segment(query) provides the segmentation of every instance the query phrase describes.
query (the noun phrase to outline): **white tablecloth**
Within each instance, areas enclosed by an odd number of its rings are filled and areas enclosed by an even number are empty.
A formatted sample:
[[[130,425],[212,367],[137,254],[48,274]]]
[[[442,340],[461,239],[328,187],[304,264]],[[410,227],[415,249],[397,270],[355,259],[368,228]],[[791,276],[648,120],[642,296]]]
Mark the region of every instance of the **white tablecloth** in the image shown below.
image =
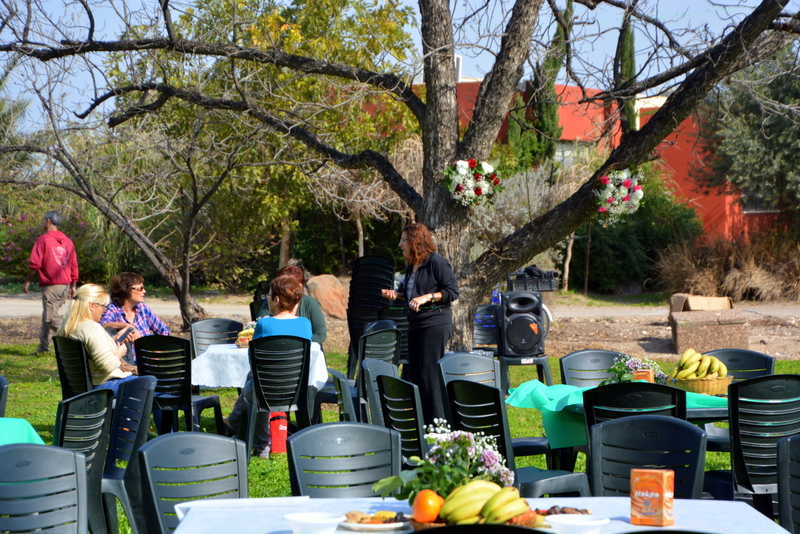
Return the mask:
[[[309,499],[304,497],[270,499],[210,500],[176,505],[179,514],[185,514],[174,534],[218,534],[222,532],[234,532],[238,534],[271,534],[291,532],[289,526],[282,518],[289,513],[306,511],[346,513],[351,510],[373,513],[379,510],[411,512],[406,502],[393,499]],[[668,528],[718,534],[756,533],[761,534],[786,534],[785,530],[744,502],[724,501],[675,499],[675,525]],[[630,499],[625,497],[551,498],[528,499],[534,508],[549,508],[554,505],[591,509],[595,516],[609,517],[612,521],[602,527],[601,534],[615,534],[643,530],[663,531],[664,527],[648,527],[630,524]]]
[[[243,388],[250,366],[247,347],[240,349],[234,344],[209,345],[206,351],[192,361],[192,384],[212,388],[225,387]],[[309,374],[309,385],[321,389],[327,381],[327,368],[324,355],[318,342],[311,342],[311,358]]]

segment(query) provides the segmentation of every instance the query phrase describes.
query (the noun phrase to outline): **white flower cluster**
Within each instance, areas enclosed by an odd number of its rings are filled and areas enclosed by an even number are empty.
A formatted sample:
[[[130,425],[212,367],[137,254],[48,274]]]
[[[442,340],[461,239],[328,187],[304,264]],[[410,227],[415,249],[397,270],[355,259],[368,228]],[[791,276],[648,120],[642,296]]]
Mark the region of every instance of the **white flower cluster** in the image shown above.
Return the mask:
[[[640,202],[644,195],[642,187],[638,182],[642,179],[641,174],[632,174],[628,169],[621,171],[613,171],[600,178],[601,188],[596,194],[600,204],[598,211],[605,220],[607,225],[611,225],[619,221],[620,216],[635,212],[639,207]]]
[[[495,193],[503,190],[500,179],[495,172],[493,166],[486,162],[478,162],[473,159],[457,161],[445,171],[445,182],[454,199],[464,206],[475,205],[483,203],[492,204]]]

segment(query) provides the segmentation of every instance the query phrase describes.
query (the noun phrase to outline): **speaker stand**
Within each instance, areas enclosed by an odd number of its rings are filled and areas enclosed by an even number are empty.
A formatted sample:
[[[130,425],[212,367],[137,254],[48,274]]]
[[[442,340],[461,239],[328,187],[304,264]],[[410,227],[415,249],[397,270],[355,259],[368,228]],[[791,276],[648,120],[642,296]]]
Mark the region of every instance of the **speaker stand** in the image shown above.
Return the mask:
[[[501,388],[507,395],[510,385],[509,366],[516,365],[537,365],[538,380],[550,387],[553,383],[548,357],[544,354],[543,355],[524,357],[526,356],[505,357],[507,356],[498,355],[501,369]]]

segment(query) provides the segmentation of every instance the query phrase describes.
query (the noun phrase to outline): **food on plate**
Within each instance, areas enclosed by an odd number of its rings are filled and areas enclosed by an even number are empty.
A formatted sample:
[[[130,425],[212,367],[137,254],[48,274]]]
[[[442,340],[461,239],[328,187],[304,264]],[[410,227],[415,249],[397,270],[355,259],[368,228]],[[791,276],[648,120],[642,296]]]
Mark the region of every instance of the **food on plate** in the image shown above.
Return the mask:
[[[379,511],[374,514],[369,514],[358,511],[351,511],[346,514],[346,523],[373,524],[379,524],[405,522],[407,520],[405,516],[402,512],[384,511]]]
[[[576,514],[591,515],[592,511],[588,509],[580,509],[569,507],[562,507],[555,505],[550,508],[546,510],[536,510],[541,515],[546,516],[550,515],[569,514]]]

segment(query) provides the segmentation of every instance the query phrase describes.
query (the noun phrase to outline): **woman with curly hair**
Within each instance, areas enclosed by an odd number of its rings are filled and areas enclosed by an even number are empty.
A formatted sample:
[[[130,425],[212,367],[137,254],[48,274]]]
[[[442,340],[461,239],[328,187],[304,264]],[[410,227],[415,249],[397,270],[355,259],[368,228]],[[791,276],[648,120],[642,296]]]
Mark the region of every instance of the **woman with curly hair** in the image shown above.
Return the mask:
[[[155,334],[164,335],[171,335],[168,327],[144,302],[146,291],[143,277],[137,273],[123,272],[111,279],[110,288],[111,302],[99,322],[110,331],[120,331],[129,327],[133,327],[131,340]],[[135,353],[132,343],[130,347],[131,357],[131,363],[135,363]]]
[[[443,397],[438,378],[437,361],[443,357],[447,343],[452,333],[452,318],[451,303],[459,297],[457,280],[450,263],[436,252],[437,248],[426,226],[416,223],[404,227],[398,246],[402,249],[407,265],[405,277],[396,291],[391,289],[382,289],[383,296],[390,299],[403,299],[407,301],[409,326],[408,355],[409,362],[403,376],[419,387],[421,396],[426,404],[425,413],[425,424],[432,424],[435,418],[445,419]]]

